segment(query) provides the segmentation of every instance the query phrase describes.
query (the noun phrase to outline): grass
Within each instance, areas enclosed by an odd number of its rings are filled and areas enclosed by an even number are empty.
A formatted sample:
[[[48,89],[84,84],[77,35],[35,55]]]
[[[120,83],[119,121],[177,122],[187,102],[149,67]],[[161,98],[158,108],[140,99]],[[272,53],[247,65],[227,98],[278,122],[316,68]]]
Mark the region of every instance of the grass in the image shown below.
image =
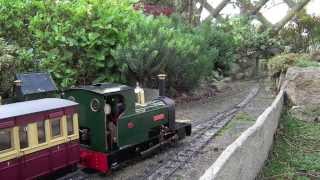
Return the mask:
[[[247,113],[245,112],[241,112],[237,113],[233,119],[224,127],[218,132],[218,136],[222,135],[227,131],[231,129],[233,129],[237,127],[238,125],[243,124],[250,124],[250,125],[254,123],[255,121],[255,119]]]
[[[320,179],[320,123],[314,123],[306,122],[296,119],[286,112],[282,117],[280,123],[275,140],[274,146],[269,159],[268,160],[265,167],[263,169],[262,175],[262,179],[288,180],[297,180]]]

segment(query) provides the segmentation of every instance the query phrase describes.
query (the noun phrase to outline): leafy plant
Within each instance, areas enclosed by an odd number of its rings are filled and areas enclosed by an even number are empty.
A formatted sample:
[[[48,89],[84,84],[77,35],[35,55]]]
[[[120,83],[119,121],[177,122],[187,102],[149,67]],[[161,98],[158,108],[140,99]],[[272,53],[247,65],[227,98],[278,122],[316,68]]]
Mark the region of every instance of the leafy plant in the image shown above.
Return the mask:
[[[214,47],[209,47],[203,34],[198,34],[198,32],[191,28],[180,24],[173,20],[163,17],[155,18],[151,16],[136,24],[131,26],[128,30],[129,37],[127,42],[116,49],[113,54],[118,61],[124,62],[127,66],[127,77],[130,77],[140,82],[145,85],[152,86],[153,80],[151,79],[160,73],[167,73],[170,86],[176,89],[185,91],[194,88],[200,79],[211,72],[218,53],[218,49]]]
[[[9,45],[2,39],[0,39],[0,85],[1,83],[0,91],[0,95],[3,96],[7,96],[12,86],[13,80],[14,80],[14,76],[17,65],[17,63],[13,55],[15,51],[15,47]]]
[[[291,23],[290,23],[280,31],[279,38],[283,40],[283,45],[290,47],[290,51],[293,52],[307,52],[311,49],[314,49],[311,47],[319,48],[320,38],[320,17],[316,16],[313,16],[306,13],[306,9],[298,13],[292,21]]]
[[[143,15],[133,10],[131,1],[109,0],[111,1],[91,0],[57,1],[28,1],[20,0],[16,1],[0,0],[0,13],[7,15],[0,18],[0,33],[5,35],[9,39],[16,42],[21,46],[27,47],[33,50],[34,58],[38,59],[42,69],[50,70],[61,87],[68,87],[77,84],[87,84],[93,81],[121,81],[121,74],[122,64],[114,60],[111,54],[111,50],[126,40],[127,36],[124,31],[131,23],[135,23]]]
[[[294,66],[306,67],[313,66],[319,66],[319,63],[316,62],[312,60],[310,55],[306,54],[300,54],[290,53],[288,54],[282,54],[269,59],[268,64],[268,69],[270,73],[270,75],[274,77],[274,78],[278,78],[283,72],[285,74],[288,68]]]

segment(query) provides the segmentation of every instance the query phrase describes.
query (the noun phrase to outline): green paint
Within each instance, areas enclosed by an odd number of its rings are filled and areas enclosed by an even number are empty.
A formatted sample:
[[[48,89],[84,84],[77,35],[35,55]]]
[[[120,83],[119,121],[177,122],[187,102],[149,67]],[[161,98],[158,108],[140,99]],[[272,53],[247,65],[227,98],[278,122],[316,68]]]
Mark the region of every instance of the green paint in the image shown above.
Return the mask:
[[[77,89],[70,89],[64,93],[64,97],[69,99],[70,96],[74,97],[76,101],[80,104],[80,114],[79,121],[80,127],[85,127],[90,129],[91,143],[89,148],[96,151],[105,152],[113,151],[107,148],[107,132],[109,120],[104,113],[104,108],[105,102],[111,105],[113,111],[115,106],[114,107],[113,97],[121,95],[124,98],[125,110],[119,118],[117,122],[117,130],[118,134],[117,138],[118,142],[118,147],[121,148],[126,146],[138,144],[157,137],[153,137],[149,134],[152,129],[161,125],[168,124],[168,107],[161,101],[156,100],[144,106],[140,106],[135,104],[136,97],[133,89],[125,89],[117,91],[113,91],[103,90],[100,86],[98,91],[91,86],[87,90],[85,87]],[[97,112],[93,112],[90,107],[91,100],[97,98],[100,103],[100,107]],[[164,119],[160,121],[154,121],[153,117],[160,114],[164,114]],[[128,123],[134,124],[133,128],[128,128]]]
[[[98,94],[93,93],[93,92],[82,90],[70,90],[65,92],[65,97],[68,98],[72,95],[75,99],[80,105],[79,114],[80,114],[79,119],[79,127],[86,127],[90,129],[91,142],[90,147],[93,150],[104,152],[106,151],[105,134],[106,127],[105,122],[104,114],[103,110],[103,106],[101,105],[100,110],[97,112],[93,112],[90,107],[90,103],[94,98],[98,99],[101,103],[102,105],[104,101],[104,97]]]

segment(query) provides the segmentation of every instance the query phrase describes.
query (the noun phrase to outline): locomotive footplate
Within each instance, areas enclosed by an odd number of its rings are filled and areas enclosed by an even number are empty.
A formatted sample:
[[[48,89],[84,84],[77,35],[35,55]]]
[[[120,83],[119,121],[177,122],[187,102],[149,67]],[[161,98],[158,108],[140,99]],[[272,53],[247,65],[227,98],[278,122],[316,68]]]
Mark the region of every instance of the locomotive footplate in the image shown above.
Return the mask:
[[[154,138],[149,141],[139,144],[124,148],[124,149],[115,152],[108,155],[108,162],[110,166],[111,169],[117,169],[124,162],[131,160],[135,157],[146,157],[152,155],[156,153],[162,148],[166,147],[166,145],[170,144],[191,135],[191,124],[187,123],[177,122],[175,126],[175,127],[174,131],[173,129],[171,135],[162,140],[159,139],[161,138]]]

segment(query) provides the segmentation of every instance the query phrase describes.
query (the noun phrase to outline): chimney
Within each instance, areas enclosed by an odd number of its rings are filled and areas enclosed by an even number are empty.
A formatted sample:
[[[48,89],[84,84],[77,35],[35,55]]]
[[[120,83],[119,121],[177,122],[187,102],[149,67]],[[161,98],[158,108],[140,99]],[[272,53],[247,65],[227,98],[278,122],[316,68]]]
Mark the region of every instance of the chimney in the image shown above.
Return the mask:
[[[160,98],[161,96],[165,96],[165,83],[167,75],[165,74],[160,74],[158,75],[159,83],[159,94]]]

